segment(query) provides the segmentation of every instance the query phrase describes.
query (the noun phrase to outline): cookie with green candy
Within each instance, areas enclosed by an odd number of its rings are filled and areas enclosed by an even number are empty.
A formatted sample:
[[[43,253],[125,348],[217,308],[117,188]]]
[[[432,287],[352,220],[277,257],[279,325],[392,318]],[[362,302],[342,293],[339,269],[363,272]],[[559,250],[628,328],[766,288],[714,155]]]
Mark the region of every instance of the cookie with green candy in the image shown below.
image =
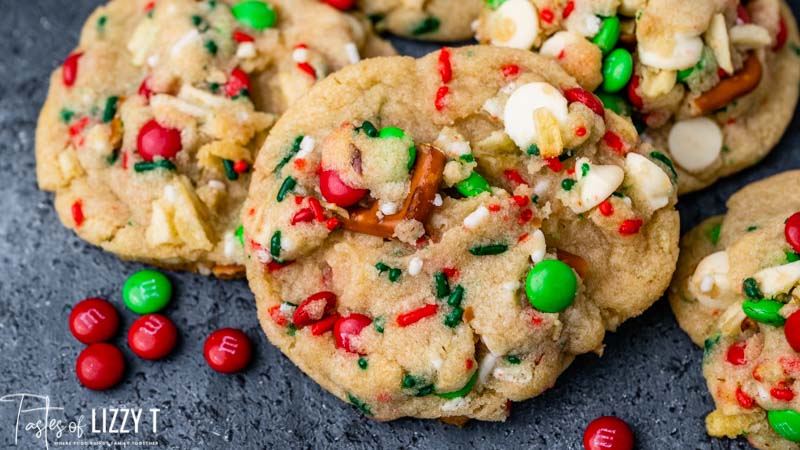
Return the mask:
[[[749,185],[732,196],[728,202],[728,213],[711,218],[689,232],[682,240],[678,267],[669,294],[670,302],[680,325],[697,345],[704,345],[703,372],[717,408],[706,418],[708,433],[716,437],[744,437],[755,447],[761,449],[795,449],[800,441],[800,409],[796,379],[800,374],[800,318],[797,286],[800,282],[800,199],[796,193],[800,185],[800,171],[790,171]]]
[[[729,2],[678,0],[652,1],[558,0],[493,0],[486,2],[477,26],[476,37],[480,42],[493,45],[535,50],[556,60],[587,89],[596,92],[607,108],[632,117],[643,136],[673,162],[681,193],[698,190],[758,162],[775,146],[791,120],[797,100],[800,81],[800,61],[795,50],[798,40],[797,26],[791,11],[783,0],[733,1]]]
[[[441,50],[418,60],[400,57],[366,61],[341,71],[322,82],[280,119],[260,152],[243,217],[248,279],[255,294],[260,322],[270,340],[321,386],[375,419],[460,417],[504,421],[509,401],[523,401],[551,387],[577,354],[601,351],[605,332],[645,310],[666,289],[677,258],[678,218],[674,208],[677,189],[666,165],[651,156],[653,149],[640,141],[630,120],[598,107],[599,100],[584,90],[554,62],[526,51],[483,46]],[[612,132],[624,149],[611,148],[603,137]]]
[[[357,0],[356,5],[375,25],[378,30],[384,30],[400,36],[418,40],[446,42],[461,41],[466,41],[473,37],[472,23],[477,19],[481,9],[482,0],[460,0],[456,3],[448,0],[409,1],[403,0]]]
[[[171,268],[194,270],[223,277],[243,275],[244,252],[236,234],[255,156],[274,119],[328,73],[365,57],[394,53],[389,45],[372,34],[368,25],[314,0],[158,0],[116,0],[98,8],[85,24],[78,47],[52,75],[48,97],[40,115],[36,143],[38,186],[55,194],[55,207],[62,222],[87,241],[126,259],[140,260]]]

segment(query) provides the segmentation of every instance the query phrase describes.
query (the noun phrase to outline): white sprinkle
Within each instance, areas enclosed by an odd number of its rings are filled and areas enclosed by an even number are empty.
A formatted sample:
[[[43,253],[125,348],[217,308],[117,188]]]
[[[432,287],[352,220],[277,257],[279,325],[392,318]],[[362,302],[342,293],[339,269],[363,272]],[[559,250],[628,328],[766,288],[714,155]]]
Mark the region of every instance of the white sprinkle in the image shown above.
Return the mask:
[[[147,58],[147,64],[151,67],[155,67],[158,65],[159,61],[159,55],[157,54],[153,54]]]
[[[282,302],[279,308],[280,312],[284,314],[284,315],[288,315],[293,314],[295,310],[294,306],[288,303]]]
[[[550,184],[549,180],[545,179],[538,181],[535,185],[533,190],[535,194],[541,196],[545,194],[549,190]]]
[[[289,238],[285,236],[281,238],[281,250],[289,252],[295,249],[295,245],[294,241]]]
[[[537,229],[531,236],[533,248],[531,252],[531,259],[534,264],[536,264],[542,261],[546,253],[546,243],[545,238],[541,230]]]
[[[700,291],[704,293],[708,293],[711,292],[714,286],[715,282],[713,277],[709,275],[707,275],[703,277],[703,278],[700,285]]]
[[[478,379],[478,384],[480,385],[484,384],[493,370],[497,361],[498,356],[491,353],[487,353],[481,361],[480,364]]]
[[[237,49],[236,56],[241,59],[245,59],[252,58],[256,56],[256,48],[254,42],[245,42],[238,45]]]
[[[417,257],[413,257],[409,262],[408,269],[408,274],[412,276],[416,276],[420,273],[423,266],[423,260]]]
[[[497,119],[503,119],[503,106],[498,99],[494,98],[490,98],[483,104],[482,109],[488,113],[492,118]]]
[[[293,50],[292,57],[293,60],[298,63],[304,63],[308,62],[308,52],[307,48],[302,47],[298,47]]]
[[[208,182],[208,186],[214,189],[220,190],[224,190],[226,189],[226,185],[222,182],[217,180],[211,180]]]
[[[502,287],[503,289],[508,291],[513,292],[517,291],[520,287],[521,286],[520,282],[516,281],[509,281],[511,282],[507,282],[503,283]]]
[[[509,84],[503,87],[500,91],[501,93],[506,94],[510,94],[515,91],[517,87],[515,83],[509,83]]]
[[[447,149],[447,153],[456,156],[462,156],[471,153],[471,148],[469,143],[464,141],[455,141],[449,144]]]
[[[395,202],[386,202],[381,204],[379,208],[381,212],[382,213],[387,216],[390,215],[397,213],[398,209],[398,204]]]
[[[455,411],[463,407],[469,400],[465,397],[459,397],[448,401],[444,403],[441,407],[442,411],[449,412]]]
[[[441,195],[437,193],[433,201],[433,205],[437,207],[442,206],[443,204],[443,199]]]
[[[232,257],[235,255],[238,248],[238,240],[234,234],[230,232],[226,232],[224,236],[224,253],[226,257]]]
[[[166,185],[164,188],[164,194],[163,192],[164,197],[168,202],[172,203],[174,202],[176,198],[176,194],[175,187],[171,185]]]
[[[760,384],[756,384],[756,386],[760,400],[765,403],[770,401],[770,395],[766,388],[764,387],[759,383]]]
[[[304,136],[300,143],[298,152],[295,158],[298,159],[302,159],[306,157],[314,150],[315,144],[315,139],[310,136]]]
[[[171,49],[170,51],[173,56],[179,56],[180,54],[186,46],[192,43],[200,40],[199,32],[195,29],[193,29],[181,37]]]
[[[260,263],[265,264],[269,263],[272,259],[271,255],[270,254],[267,250],[263,249],[259,249],[254,252],[254,254],[256,258]]]
[[[463,224],[467,229],[475,229],[489,217],[489,210],[484,206],[480,206],[473,212],[464,219]]]
[[[441,367],[443,365],[443,361],[442,359],[437,357],[437,358],[432,359],[431,363],[434,368],[438,371]]]
[[[631,197],[625,196],[623,197],[622,198],[623,202],[630,207],[631,205],[632,207],[632,202],[630,198]]]
[[[358,63],[361,59],[357,46],[353,42],[345,44],[345,51],[350,62],[352,64]]]

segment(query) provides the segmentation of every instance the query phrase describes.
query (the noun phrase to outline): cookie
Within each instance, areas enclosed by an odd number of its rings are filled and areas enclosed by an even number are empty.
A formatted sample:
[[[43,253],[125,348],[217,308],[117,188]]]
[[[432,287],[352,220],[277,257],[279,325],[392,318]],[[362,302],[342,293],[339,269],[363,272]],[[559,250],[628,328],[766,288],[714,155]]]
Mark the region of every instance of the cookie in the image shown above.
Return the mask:
[[[398,0],[358,0],[357,5],[375,25],[378,30],[385,30],[397,35],[419,40],[434,41],[465,41],[471,39],[474,33],[472,25],[479,15],[481,10],[482,0],[461,0],[454,2],[447,0],[414,1]]]
[[[800,171],[790,171],[749,185],[730,198],[727,215],[710,218],[683,237],[678,267],[669,294],[670,302],[680,325],[698,345],[704,345],[703,372],[717,408],[705,420],[711,436],[746,437],[754,447],[762,449],[796,449],[800,441],[800,405],[795,397],[798,388],[794,381],[800,374],[800,307],[795,287],[800,281],[800,199],[797,193],[800,186]]]
[[[790,8],[781,0],[754,0],[746,3],[684,0],[648,1],[644,0],[602,1],[499,0],[486,3],[477,28],[477,40],[488,44],[536,50],[555,59],[587,89],[596,91],[606,105],[619,113],[632,116],[643,137],[672,158],[679,174],[680,193],[695,191],[758,162],[776,145],[794,114],[800,81],[800,61],[797,56],[797,26]]]
[[[95,10],[84,27],[79,46],[53,74],[47,100],[40,114],[36,141],[37,175],[40,188],[55,192],[55,207],[62,222],[85,240],[123,258],[144,261],[161,266],[229,276],[243,275],[243,251],[237,233],[240,212],[250,178],[250,166],[274,119],[328,73],[367,56],[393,54],[393,49],[357,20],[315,0],[227,1],[161,0],[157,2],[117,0]]]
[[[277,122],[258,157],[243,217],[248,279],[256,298],[259,319],[269,339],[318,384],[378,421],[406,416],[505,420],[509,401],[523,401],[551,387],[577,354],[602,351],[604,333],[648,308],[666,289],[677,259],[678,219],[674,206],[677,191],[668,159],[640,141],[630,120],[603,109],[598,99],[583,89],[554,62],[527,51],[480,46],[441,50],[418,60],[405,57],[379,58],[348,67],[320,83]]]

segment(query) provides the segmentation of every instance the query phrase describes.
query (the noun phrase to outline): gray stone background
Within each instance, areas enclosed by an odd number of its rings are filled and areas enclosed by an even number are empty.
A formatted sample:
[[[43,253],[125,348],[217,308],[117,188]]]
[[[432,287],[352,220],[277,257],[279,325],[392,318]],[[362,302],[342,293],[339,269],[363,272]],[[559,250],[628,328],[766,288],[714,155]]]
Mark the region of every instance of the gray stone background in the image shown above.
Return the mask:
[[[67,320],[71,306],[86,296],[102,296],[116,304],[122,316],[124,331],[136,317],[123,307],[120,291],[125,278],[142,266],[124,262],[85,243],[60,225],[52,207],[52,196],[37,190],[33,147],[37,113],[44,100],[49,74],[76,45],[81,24],[100,0],[0,0],[0,198],[0,396],[24,392],[49,397],[52,407],[64,407],[48,417],[65,421],[83,416],[87,434],[92,408],[120,407],[159,408],[158,431],[153,434],[148,416],[139,434],[83,436],[83,440],[156,441],[159,448],[509,448],[580,449],[583,430],[593,418],[610,413],[631,423],[640,449],[749,449],[745,441],[713,440],[704,433],[704,417],[713,407],[701,375],[701,353],[680,330],[663,299],[643,315],[607,337],[605,356],[583,355],[564,373],[556,387],[537,398],[514,405],[510,419],[504,423],[469,423],[463,430],[434,421],[404,420],[381,424],[364,418],[353,408],[323,391],[267,342],[256,321],[253,298],[244,281],[225,282],[193,274],[169,273],[176,289],[173,300],[165,312],[180,329],[180,345],[168,359],[151,363],[137,358],[128,350],[123,330],[115,340],[125,354],[129,369],[122,385],[108,392],[93,392],[79,386],[74,371],[75,358],[84,347],[70,335]],[[714,188],[682,198],[679,205],[684,231],[709,215],[723,213],[725,199],[747,183],[781,171],[800,167],[798,121],[796,116],[785,139],[760,165],[719,183]],[[256,350],[254,362],[244,373],[225,376],[209,370],[202,357],[203,340],[212,330],[226,326],[242,328],[254,340]],[[0,449],[14,446],[18,403],[0,401]],[[20,428],[17,444],[20,448],[44,448],[44,441]],[[395,40],[400,53],[420,55],[437,47]],[[20,426],[43,416],[41,411],[22,413]],[[75,441],[75,435],[63,435],[60,441]],[[31,400],[25,407],[42,405]]]

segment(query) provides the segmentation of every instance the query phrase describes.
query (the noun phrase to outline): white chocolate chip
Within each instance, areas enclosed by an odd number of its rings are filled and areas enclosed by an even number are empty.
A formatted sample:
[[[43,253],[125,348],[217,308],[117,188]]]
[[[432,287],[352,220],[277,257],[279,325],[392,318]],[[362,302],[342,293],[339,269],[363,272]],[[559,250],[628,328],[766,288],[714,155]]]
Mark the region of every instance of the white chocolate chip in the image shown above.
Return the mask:
[[[392,215],[398,212],[398,204],[395,202],[388,201],[390,202],[384,202],[380,204],[379,208],[380,212],[386,216]]]
[[[568,119],[568,103],[562,94],[550,84],[541,82],[532,82],[519,87],[509,98],[504,109],[505,131],[514,142],[524,151],[532,144],[537,142],[538,135],[537,126],[534,119],[534,112],[538,109],[542,108],[549,112],[559,123],[564,124]]]
[[[439,207],[443,205],[443,199],[441,195],[437,193],[434,198],[433,202],[432,203],[434,206]]]
[[[759,288],[766,298],[772,298],[779,294],[783,294],[789,292],[800,280],[800,261],[796,261],[791,263],[764,269],[755,274],[753,277],[759,284]]]
[[[728,278],[729,266],[728,255],[726,251],[720,251],[707,256],[698,264],[693,275],[688,281],[688,291],[693,296],[703,305],[709,308],[720,309],[726,307],[730,300],[733,298],[730,291],[731,286]]]
[[[703,277],[703,278],[700,284],[700,292],[707,294],[713,290],[715,283],[714,277],[710,276],[711,275],[707,275]]]
[[[712,50],[719,67],[729,74],[734,72],[730,49],[730,42],[728,34],[727,25],[724,17],[722,13],[718,13],[712,19],[709,28],[706,32],[704,37],[707,44]]]
[[[226,189],[226,185],[222,182],[217,180],[211,180],[208,182],[208,186],[214,189],[219,190],[224,190]]]
[[[460,409],[468,404],[469,400],[465,397],[458,397],[444,403],[441,407],[442,411],[448,412],[452,412]]]
[[[723,144],[723,137],[721,129],[716,122],[706,117],[698,117],[675,123],[669,133],[668,142],[670,152],[675,162],[681,167],[690,172],[698,172],[712,165],[719,157]]]
[[[502,288],[507,291],[513,292],[517,291],[520,287],[521,285],[519,281],[509,281],[511,282],[507,282],[503,283]]]
[[[538,36],[539,30],[538,12],[534,4],[527,0],[507,0],[490,16],[490,36],[491,44],[495,46],[523,49],[530,49]]]
[[[253,42],[243,42],[237,46],[236,56],[241,59],[247,59],[255,57],[257,53],[256,48]]]
[[[238,240],[234,234],[230,232],[226,232],[224,236],[224,255],[229,258],[234,256],[239,248]]]
[[[626,157],[626,169],[627,177],[631,180],[634,187],[646,201],[650,209],[655,211],[665,206],[669,203],[673,190],[673,185],[671,180],[667,174],[657,165],[649,159],[637,153],[629,153]]]
[[[357,47],[354,43],[350,42],[350,43],[345,44],[345,50],[348,60],[351,64],[355,64],[361,61],[361,57],[359,51]]]
[[[479,385],[485,384],[490,374],[491,375],[494,368],[499,357],[493,353],[489,352],[483,358],[480,363],[479,372],[477,383]]]
[[[576,162],[577,181],[569,191],[559,193],[560,197],[574,212],[579,214],[590,210],[598,205],[614,193],[624,180],[624,172],[621,167],[614,165],[592,165],[587,158],[579,158]],[[586,165],[589,170],[584,174]]]
[[[170,52],[173,57],[177,57],[181,55],[186,47],[194,43],[200,42],[200,37],[199,33],[197,29],[192,29],[181,37],[173,46],[170,50]]]
[[[409,262],[407,271],[410,276],[416,276],[421,272],[423,265],[423,260],[418,257],[413,257]]]
[[[543,260],[546,253],[546,244],[545,237],[541,230],[537,229],[531,236],[532,248],[531,255],[531,259],[533,264],[537,264]]]
[[[655,50],[649,50],[640,40],[638,47],[638,55],[641,62],[646,65],[654,68],[668,70],[681,70],[690,68],[697,64],[701,57],[704,44],[701,38],[694,36],[686,36],[674,35],[675,44],[672,50],[671,54],[665,55]]]
[[[761,26],[753,24],[740,24],[730,29],[730,40],[733,45],[741,49],[754,49],[769,46],[772,42],[771,36],[768,30]]]
[[[485,206],[480,206],[463,220],[463,225],[468,229],[473,230],[480,226],[489,216],[490,212]]]

